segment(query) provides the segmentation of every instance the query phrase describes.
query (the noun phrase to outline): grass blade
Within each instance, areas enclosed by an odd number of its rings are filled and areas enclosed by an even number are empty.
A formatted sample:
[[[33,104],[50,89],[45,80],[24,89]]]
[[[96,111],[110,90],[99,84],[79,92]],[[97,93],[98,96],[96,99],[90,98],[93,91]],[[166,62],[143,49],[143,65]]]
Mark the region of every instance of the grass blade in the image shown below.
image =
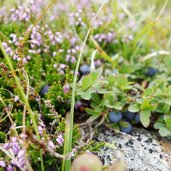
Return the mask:
[[[67,155],[70,151],[71,153],[72,145],[73,127],[74,115],[75,97],[76,86],[78,71],[79,67],[82,57],[83,51],[85,46],[90,33],[93,26],[93,24],[99,14],[101,10],[108,0],[104,0],[100,7],[99,8],[95,16],[92,20],[89,28],[85,37],[83,44],[82,44],[80,53],[78,59],[75,71],[73,83],[72,88],[71,106],[69,121],[70,120],[69,128],[67,124],[65,135],[64,153],[64,155]],[[63,165],[62,170],[65,171],[70,171],[71,167],[71,159],[65,160],[67,159],[63,160]]]

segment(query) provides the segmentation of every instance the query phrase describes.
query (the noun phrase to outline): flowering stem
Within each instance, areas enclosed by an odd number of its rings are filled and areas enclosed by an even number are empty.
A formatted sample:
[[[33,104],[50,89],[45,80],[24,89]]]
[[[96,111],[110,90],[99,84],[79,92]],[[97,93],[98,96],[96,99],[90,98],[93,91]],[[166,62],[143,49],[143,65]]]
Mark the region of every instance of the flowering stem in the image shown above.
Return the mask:
[[[40,140],[40,136],[39,134],[37,125],[36,120],[34,116],[34,113],[31,108],[28,101],[27,96],[26,96],[22,87],[20,83],[20,82],[19,78],[18,78],[16,73],[14,69],[11,61],[9,56],[7,55],[9,54],[6,54],[5,50],[2,45],[2,43],[0,40],[0,48],[6,60],[11,72],[17,86],[19,90],[21,96],[29,114],[30,114],[31,120],[32,120],[34,129],[38,140]],[[42,171],[44,171],[42,156],[42,154],[40,150],[41,163]]]
[[[24,37],[21,42],[22,45],[25,44],[26,41],[28,40],[29,36],[34,28],[41,20],[45,15],[50,7],[53,5],[56,0],[52,0],[45,9],[42,13],[34,23],[32,27],[30,27],[32,28],[27,31],[29,32],[26,32],[25,36],[24,34]]]

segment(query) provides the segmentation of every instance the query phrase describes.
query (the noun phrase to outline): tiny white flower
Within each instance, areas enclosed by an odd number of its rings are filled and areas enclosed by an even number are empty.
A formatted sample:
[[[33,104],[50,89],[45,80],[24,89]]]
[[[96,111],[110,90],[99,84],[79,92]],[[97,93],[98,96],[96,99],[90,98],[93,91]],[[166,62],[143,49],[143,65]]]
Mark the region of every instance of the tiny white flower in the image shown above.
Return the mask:
[[[19,97],[17,96],[15,96],[14,100],[16,103],[19,99]]]

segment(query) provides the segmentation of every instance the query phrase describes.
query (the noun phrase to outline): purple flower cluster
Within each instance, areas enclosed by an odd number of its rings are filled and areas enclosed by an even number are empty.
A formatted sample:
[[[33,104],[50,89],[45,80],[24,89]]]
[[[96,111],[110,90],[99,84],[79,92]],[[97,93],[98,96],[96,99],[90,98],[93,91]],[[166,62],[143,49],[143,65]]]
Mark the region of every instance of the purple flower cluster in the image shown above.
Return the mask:
[[[45,0],[30,0],[28,5],[30,9],[31,13],[36,14],[36,16],[40,15],[43,7],[44,7],[44,6],[46,2]]]
[[[41,27],[37,26],[35,27],[34,27],[30,36],[31,38],[31,45],[30,43],[31,47],[32,48],[33,48],[37,46],[40,47],[42,44],[42,37],[40,33],[39,34],[38,29]]]
[[[83,20],[83,15],[82,11],[83,13],[82,9],[79,9],[78,12],[74,13],[70,13],[69,18],[70,25],[79,26],[86,26],[86,25]]]
[[[38,126],[38,131],[40,135],[44,135],[42,134],[46,131],[45,127],[46,129],[46,125],[43,123],[44,122],[39,119],[40,120]]]
[[[16,52],[9,46],[8,45],[6,42],[2,42],[2,45],[5,50],[6,53],[11,57],[12,57],[13,60],[21,61],[22,59],[23,64],[24,64],[32,58],[30,57],[32,56],[28,55],[21,59],[17,53],[18,52]],[[18,42],[15,34],[11,34],[10,37],[12,37],[12,40],[9,40],[9,42],[10,44],[15,43],[17,46]]]
[[[124,35],[121,40],[123,41],[121,42],[128,43],[133,40],[133,36],[131,35]]]
[[[56,140],[60,147],[61,145],[62,147],[64,140],[64,139],[62,135],[61,134],[57,136],[59,137],[56,138]]]
[[[5,21],[6,23],[6,14],[5,16],[6,12],[6,8],[3,6],[4,7],[0,8],[0,21]]]
[[[6,42],[2,42],[2,45],[5,50],[5,51],[8,55],[12,56],[14,52],[13,52],[12,48],[8,46]]]
[[[20,141],[16,138],[18,137],[11,137],[10,141],[8,141],[8,142],[4,144],[4,148],[12,155],[10,156],[14,156],[13,157],[11,161],[11,164],[18,167],[18,168],[23,169],[25,168],[25,152],[21,147],[22,143],[21,139]],[[8,166],[7,169],[8,171],[9,169],[9,171],[13,169],[12,166]]]
[[[49,39],[49,40],[53,46],[57,44],[61,44],[62,43],[64,38],[62,34],[60,32],[56,32],[54,33],[50,30],[49,30],[45,32],[45,34]]]
[[[22,21],[26,22],[29,21],[30,17],[30,12],[31,12],[29,8],[25,8],[24,6],[17,6],[19,7],[10,9],[11,13],[12,13],[10,17],[11,21]]]
[[[68,66],[65,64],[56,64],[56,62],[53,66],[56,70],[57,68],[57,73],[63,75],[65,74],[65,70]]]
[[[69,84],[65,84],[63,87],[64,94],[65,93],[67,93],[68,92],[70,88]]]
[[[104,25],[110,24],[112,22],[113,16],[114,15],[106,15],[108,16],[103,16],[95,20],[94,24],[93,22],[93,27],[97,29],[98,28]],[[96,14],[94,12],[92,15],[93,19]]]
[[[76,5],[78,9],[80,9],[84,8],[90,4],[90,0],[73,0]]]
[[[76,58],[75,58],[78,53],[80,50],[80,46],[76,46],[72,48],[67,50],[67,54],[65,60],[66,58],[66,62],[76,63],[74,62],[76,62]]]
[[[98,34],[94,35],[94,39],[98,41],[100,43],[104,41],[108,42],[106,43],[113,42],[114,42],[116,37],[116,34],[113,32],[109,32],[106,34],[102,33],[104,34]]]

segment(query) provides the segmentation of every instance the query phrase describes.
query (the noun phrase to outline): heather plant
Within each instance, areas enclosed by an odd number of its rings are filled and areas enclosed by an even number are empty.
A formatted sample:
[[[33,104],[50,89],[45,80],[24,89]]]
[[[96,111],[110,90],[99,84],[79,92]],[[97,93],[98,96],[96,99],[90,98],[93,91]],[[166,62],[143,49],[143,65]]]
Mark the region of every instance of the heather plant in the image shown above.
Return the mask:
[[[148,8],[146,3],[133,1],[129,3],[116,1],[103,1],[102,5],[97,2],[88,0],[60,1],[49,1],[34,0],[23,2],[2,2],[0,8],[0,124],[0,165],[2,169],[11,170],[71,170],[71,161],[75,158],[72,168],[79,167],[74,170],[87,169],[105,170],[98,158],[91,154],[83,154],[87,151],[93,152],[105,144],[92,141],[95,131],[103,122],[115,130],[130,134],[135,127],[156,128],[161,136],[171,138],[171,113],[170,109],[171,101],[171,76],[170,43],[170,32],[168,12],[170,1],[150,1]],[[89,156],[97,162],[97,166],[89,164],[84,166],[84,156]],[[108,168],[120,168],[119,164]],[[78,161],[81,166],[76,164]]]

